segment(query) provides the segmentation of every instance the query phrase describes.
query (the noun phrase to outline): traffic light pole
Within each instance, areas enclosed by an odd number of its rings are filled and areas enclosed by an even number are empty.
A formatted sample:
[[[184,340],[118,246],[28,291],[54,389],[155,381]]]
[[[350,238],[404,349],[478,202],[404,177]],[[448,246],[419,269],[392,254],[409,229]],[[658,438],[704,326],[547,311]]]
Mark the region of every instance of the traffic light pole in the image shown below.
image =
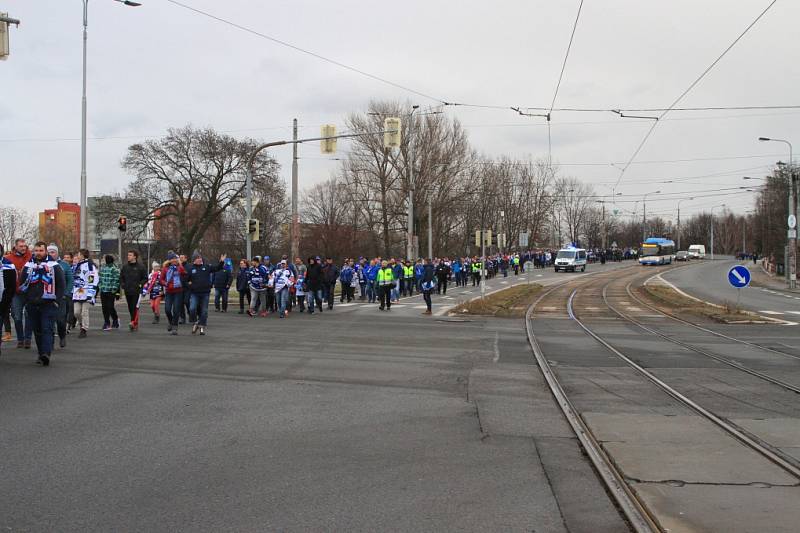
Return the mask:
[[[388,131],[380,130],[382,131],[338,135],[288,140],[274,141],[257,146],[249,156],[246,167],[246,182],[245,186],[246,202],[246,215],[249,229],[249,221],[252,217],[253,206],[252,197],[253,165],[258,154],[263,150],[271,147],[291,144],[295,145],[307,142],[311,142],[343,138],[350,138],[373,135],[383,134]],[[251,235],[248,233],[246,237],[246,253],[248,261],[252,259],[252,246]],[[293,172],[296,164],[296,158],[293,163]]]

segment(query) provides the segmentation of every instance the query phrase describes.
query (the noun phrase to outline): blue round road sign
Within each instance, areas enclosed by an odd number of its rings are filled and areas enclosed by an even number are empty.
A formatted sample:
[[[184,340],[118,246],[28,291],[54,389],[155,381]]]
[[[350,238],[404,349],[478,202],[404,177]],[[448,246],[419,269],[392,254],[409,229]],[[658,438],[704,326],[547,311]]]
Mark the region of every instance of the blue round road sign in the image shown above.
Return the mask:
[[[744,266],[740,265],[736,265],[729,270],[728,275],[728,281],[733,287],[738,289],[746,287],[750,284],[751,278],[750,271]]]

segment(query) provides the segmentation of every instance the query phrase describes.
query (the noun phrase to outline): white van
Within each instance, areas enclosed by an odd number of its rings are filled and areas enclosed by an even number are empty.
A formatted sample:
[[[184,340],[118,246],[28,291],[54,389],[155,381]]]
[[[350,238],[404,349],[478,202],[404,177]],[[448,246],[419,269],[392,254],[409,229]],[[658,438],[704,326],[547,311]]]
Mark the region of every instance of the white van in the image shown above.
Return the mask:
[[[700,244],[694,244],[689,246],[688,250],[689,256],[693,259],[705,259],[706,253],[705,246]]]
[[[587,262],[587,253],[585,249],[569,247],[558,250],[554,264],[555,273],[561,270],[574,272],[579,268],[581,272],[585,271]]]

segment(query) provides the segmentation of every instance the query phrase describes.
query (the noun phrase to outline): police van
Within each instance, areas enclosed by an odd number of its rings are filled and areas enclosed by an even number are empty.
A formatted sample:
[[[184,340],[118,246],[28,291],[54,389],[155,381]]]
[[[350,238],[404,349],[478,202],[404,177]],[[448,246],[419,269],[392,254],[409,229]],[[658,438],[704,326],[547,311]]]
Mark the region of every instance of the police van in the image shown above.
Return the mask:
[[[555,272],[559,272],[561,270],[574,272],[579,268],[581,272],[585,271],[587,263],[587,253],[585,249],[572,247],[566,247],[558,251],[554,263]]]

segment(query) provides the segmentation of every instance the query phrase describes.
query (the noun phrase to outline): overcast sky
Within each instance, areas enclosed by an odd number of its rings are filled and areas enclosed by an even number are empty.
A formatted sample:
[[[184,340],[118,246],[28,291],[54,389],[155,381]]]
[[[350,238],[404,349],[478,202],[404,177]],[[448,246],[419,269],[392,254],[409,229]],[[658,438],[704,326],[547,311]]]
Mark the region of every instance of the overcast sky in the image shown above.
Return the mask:
[[[427,98],[374,80],[198,14],[164,0],[141,0],[143,7],[129,8],[110,0],[91,0],[89,26],[88,117],[88,187],[90,195],[122,191],[130,178],[118,165],[129,144],[188,123],[266,140],[290,138],[292,118],[299,118],[302,136],[317,136],[322,123],[342,124],[348,112],[365,109],[370,99],[393,99],[424,107],[437,105],[436,100],[487,105],[549,107],[580,1],[565,0],[372,2],[348,0],[333,2],[308,1],[182,0],[186,4],[433,97]],[[768,4],[770,0],[586,0],[555,106],[606,109],[668,107]],[[12,55],[0,67],[0,204],[20,206],[34,213],[54,204],[56,196],[78,202],[80,177],[81,0],[0,0],[0,9],[23,22],[11,31]],[[648,212],[674,217],[677,200],[667,194],[737,187],[758,182],[742,180],[742,176],[762,176],[776,161],[788,159],[784,144],[756,142],[759,136],[798,140],[799,109],[671,112],[660,122],[616,189],[623,215],[634,208],[632,195],[661,190],[648,198]],[[796,25],[800,17],[800,1],[780,0],[677,107],[800,105],[800,77]],[[607,195],[625,165],[653,122],[620,118],[611,113],[554,112],[552,116],[552,155],[562,172],[596,185],[597,192]],[[519,117],[509,110],[446,106],[445,111],[465,124],[474,148],[489,156],[547,157],[547,129],[543,118]],[[301,146],[300,188],[328,177],[338,163],[320,155],[318,145]],[[741,213],[750,207],[754,193],[683,201],[681,216],[725,202]],[[273,152],[288,179],[291,167],[291,149],[283,148]]]

